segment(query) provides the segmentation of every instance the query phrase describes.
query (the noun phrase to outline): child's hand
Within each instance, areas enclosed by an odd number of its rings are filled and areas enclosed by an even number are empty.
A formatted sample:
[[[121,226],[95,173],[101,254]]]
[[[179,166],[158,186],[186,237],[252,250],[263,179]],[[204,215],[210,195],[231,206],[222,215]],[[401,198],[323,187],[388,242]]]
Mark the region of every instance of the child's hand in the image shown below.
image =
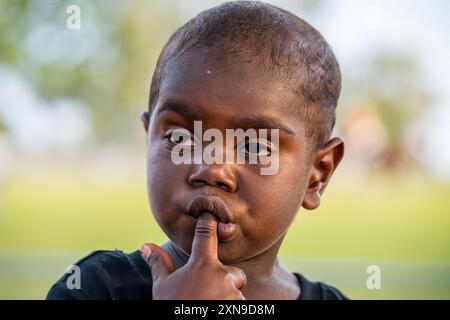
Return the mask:
[[[194,237],[192,245],[191,255],[186,265],[175,271],[174,263],[169,255],[160,246],[153,244],[147,244],[143,245],[142,250],[143,255],[151,268],[153,283],[153,299],[157,300],[162,299],[187,299],[191,300],[200,299],[206,300],[215,299],[222,299],[241,300],[245,299],[241,292],[246,283],[246,275],[242,270],[236,267],[228,266],[223,265],[218,259],[218,255],[217,220],[211,213],[203,213],[198,218]]]

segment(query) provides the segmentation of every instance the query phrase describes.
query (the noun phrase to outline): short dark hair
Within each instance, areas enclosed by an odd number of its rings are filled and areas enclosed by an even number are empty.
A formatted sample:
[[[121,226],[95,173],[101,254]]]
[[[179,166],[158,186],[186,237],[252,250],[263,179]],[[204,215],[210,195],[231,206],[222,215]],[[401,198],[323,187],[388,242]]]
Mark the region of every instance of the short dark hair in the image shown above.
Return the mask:
[[[341,88],[341,76],[339,66],[330,46],[319,32],[304,20],[287,11],[266,3],[255,1],[231,1],[201,12],[178,29],[170,38],[164,47],[159,57],[152,79],[149,101],[149,110],[152,110],[159,96],[160,85],[165,67],[170,61],[195,48],[208,48],[208,54],[220,59],[225,59],[231,57],[248,61],[260,60],[279,80],[289,82],[300,99],[300,104],[304,106],[307,131],[309,136],[314,136],[318,144],[322,144],[328,140],[330,136],[335,123],[335,111]],[[312,105],[318,106],[313,111]]]

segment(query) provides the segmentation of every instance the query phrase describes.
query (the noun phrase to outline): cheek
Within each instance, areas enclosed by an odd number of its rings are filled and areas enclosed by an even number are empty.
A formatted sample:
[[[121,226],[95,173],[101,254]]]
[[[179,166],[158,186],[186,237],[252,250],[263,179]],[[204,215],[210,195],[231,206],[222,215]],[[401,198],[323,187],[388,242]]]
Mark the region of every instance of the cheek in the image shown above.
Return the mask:
[[[149,202],[154,216],[163,229],[166,229],[177,213],[178,208],[174,207],[175,199],[183,187],[186,183],[186,179],[188,172],[188,166],[182,165],[175,165],[171,160],[169,151],[163,146],[162,142],[152,142],[147,155],[147,189]]]
[[[284,159],[284,161],[280,161],[280,167],[278,173],[272,176],[253,175],[252,177],[247,177],[247,184],[243,189],[246,193],[245,198],[247,199],[249,208],[251,208],[253,213],[250,217],[249,225],[257,225],[255,237],[268,239],[267,241],[277,239],[286,232],[295,217],[301,206],[305,192],[307,183],[307,170],[304,164],[300,160],[294,161],[286,161],[289,159]]]
[[[157,194],[164,193],[163,190],[168,193],[173,192],[177,191],[170,186],[176,185],[180,181],[184,181],[186,166],[182,165],[176,165],[171,161],[170,151],[163,140],[156,140],[151,142],[147,155],[147,181],[150,194]],[[152,189],[156,191],[152,193]]]

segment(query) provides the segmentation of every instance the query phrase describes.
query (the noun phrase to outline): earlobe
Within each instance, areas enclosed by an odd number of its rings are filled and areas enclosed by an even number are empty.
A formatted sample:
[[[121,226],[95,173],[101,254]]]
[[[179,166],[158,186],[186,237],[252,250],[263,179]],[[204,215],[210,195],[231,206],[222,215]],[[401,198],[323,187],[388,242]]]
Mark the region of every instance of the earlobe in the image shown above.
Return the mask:
[[[328,142],[324,147],[317,151],[315,157],[311,175],[310,176],[308,187],[302,205],[305,209],[312,210],[320,206],[321,197],[332,175],[343,157],[344,151],[344,143],[341,138],[335,137]]]
[[[149,124],[149,113],[147,112],[142,112],[140,117],[144,127],[145,131],[148,132]]]
[[[321,194],[323,190],[324,187],[322,182],[321,181],[317,181],[312,183],[308,188],[302,204],[303,207],[308,210],[313,210],[320,206]]]

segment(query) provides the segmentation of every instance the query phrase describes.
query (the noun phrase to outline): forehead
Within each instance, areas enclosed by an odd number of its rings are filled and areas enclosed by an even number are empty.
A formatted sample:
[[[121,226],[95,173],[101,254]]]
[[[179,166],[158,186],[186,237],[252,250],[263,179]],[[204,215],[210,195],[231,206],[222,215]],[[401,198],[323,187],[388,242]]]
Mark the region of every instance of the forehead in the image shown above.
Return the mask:
[[[298,136],[302,130],[300,114],[299,110],[300,106],[299,100],[291,88],[284,83],[276,80],[270,72],[266,72],[264,68],[253,62],[237,61],[223,61],[192,53],[170,62],[166,67],[162,78],[158,101],[154,113],[168,102],[178,102],[189,107],[199,120],[212,121],[228,124],[233,124],[237,118],[248,117],[262,117],[274,119],[288,127]]]

